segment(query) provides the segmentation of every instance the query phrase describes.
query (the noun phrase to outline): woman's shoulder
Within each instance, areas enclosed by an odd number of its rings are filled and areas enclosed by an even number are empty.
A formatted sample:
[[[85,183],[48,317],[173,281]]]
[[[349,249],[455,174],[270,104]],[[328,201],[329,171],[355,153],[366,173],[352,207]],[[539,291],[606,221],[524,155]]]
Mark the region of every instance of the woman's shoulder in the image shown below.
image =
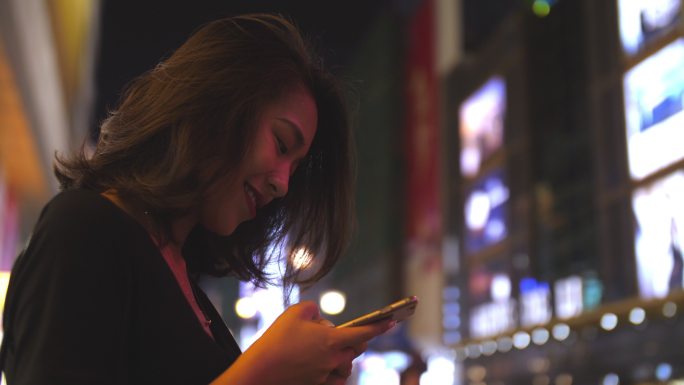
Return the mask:
[[[95,191],[79,189],[60,192],[46,204],[20,257],[25,262],[41,260],[48,266],[48,261],[67,266],[88,265],[100,263],[106,264],[108,260],[129,260],[120,256],[128,257],[154,249],[154,245],[144,228],[109,200]]]
[[[113,205],[107,203],[110,201],[104,197],[98,192],[94,190],[81,188],[83,189],[73,189],[62,191],[57,194],[49,201],[47,206],[51,208],[84,209],[101,209],[105,210]]]
[[[60,192],[49,201],[44,208],[39,219],[38,226],[56,227],[64,229],[70,229],[84,232],[101,231],[117,231],[123,228],[135,228],[140,226],[134,220],[113,203],[96,191],[87,189],[75,189]]]

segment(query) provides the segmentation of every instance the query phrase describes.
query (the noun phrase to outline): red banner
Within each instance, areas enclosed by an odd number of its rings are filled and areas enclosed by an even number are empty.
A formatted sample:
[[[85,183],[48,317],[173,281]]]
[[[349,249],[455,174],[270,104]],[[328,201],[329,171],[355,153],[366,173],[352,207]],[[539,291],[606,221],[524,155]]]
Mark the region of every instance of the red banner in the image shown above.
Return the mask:
[[[406,93],[406,119],[405,138],[406,142],[407,198],[406,239],[408,243],[410,256],[415,253],[411,251],[439,248],[442,237],[442,216],[440,200],[440,178],[441,174],[440,163],[439,92],[435,58],[434,3],[430,0],[422,2],[408,28],[408,39],[405,81]],[[439,266],[439,253],[427,253],[437,255],[426,260],[428,270]]]

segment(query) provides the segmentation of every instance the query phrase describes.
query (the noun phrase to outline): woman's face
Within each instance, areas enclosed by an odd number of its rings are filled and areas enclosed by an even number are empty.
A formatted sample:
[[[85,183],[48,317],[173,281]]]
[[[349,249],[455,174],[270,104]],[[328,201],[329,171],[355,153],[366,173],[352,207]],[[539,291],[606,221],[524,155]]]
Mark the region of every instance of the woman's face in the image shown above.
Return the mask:
[[[201,207],[200,222],[209,230],[224,236],[232,233],[240,223],[253,219],[257,210],[275,198],[284,196],[288,190],[289,178],[293,174],[299,163],[307,154],[315,134],[317,126],[317,110],[315,102],[309,91],[301,86],[291,90],[265,108],[258,121],[253,142],[236,172],[235,178],[223,178],[211,187],[206,198]]]

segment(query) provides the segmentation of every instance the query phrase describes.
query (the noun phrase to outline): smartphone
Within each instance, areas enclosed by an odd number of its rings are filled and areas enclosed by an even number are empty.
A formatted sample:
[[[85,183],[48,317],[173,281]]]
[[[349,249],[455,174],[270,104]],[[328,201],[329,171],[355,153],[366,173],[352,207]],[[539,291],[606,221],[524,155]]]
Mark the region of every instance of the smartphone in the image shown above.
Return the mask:
[[[387,306],[381,309],[372,312],[338,326],[338,328],[359,326],[368,324],[388,319],[392,319],[399,323],[414,314],[419,299],[415,296],[410,296]]]

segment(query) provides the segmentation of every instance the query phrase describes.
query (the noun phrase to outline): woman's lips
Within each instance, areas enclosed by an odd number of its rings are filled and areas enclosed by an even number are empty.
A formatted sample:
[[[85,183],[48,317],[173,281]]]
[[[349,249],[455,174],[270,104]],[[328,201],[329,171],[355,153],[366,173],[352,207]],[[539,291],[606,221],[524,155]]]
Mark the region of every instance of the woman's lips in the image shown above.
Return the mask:
[[[256,215],[256,210],[258,206],[258,194],[252,187],[245,183],[245,193],[246,197],[247,207],[250,213],[250,218],[254,218]]]
[[[268,202],[260,192],[249,183],[245,183],[245,191],[247,199],[248,207],[250,211],[252,219],[256,216],[256,210],[257,210],[267,204]]]

